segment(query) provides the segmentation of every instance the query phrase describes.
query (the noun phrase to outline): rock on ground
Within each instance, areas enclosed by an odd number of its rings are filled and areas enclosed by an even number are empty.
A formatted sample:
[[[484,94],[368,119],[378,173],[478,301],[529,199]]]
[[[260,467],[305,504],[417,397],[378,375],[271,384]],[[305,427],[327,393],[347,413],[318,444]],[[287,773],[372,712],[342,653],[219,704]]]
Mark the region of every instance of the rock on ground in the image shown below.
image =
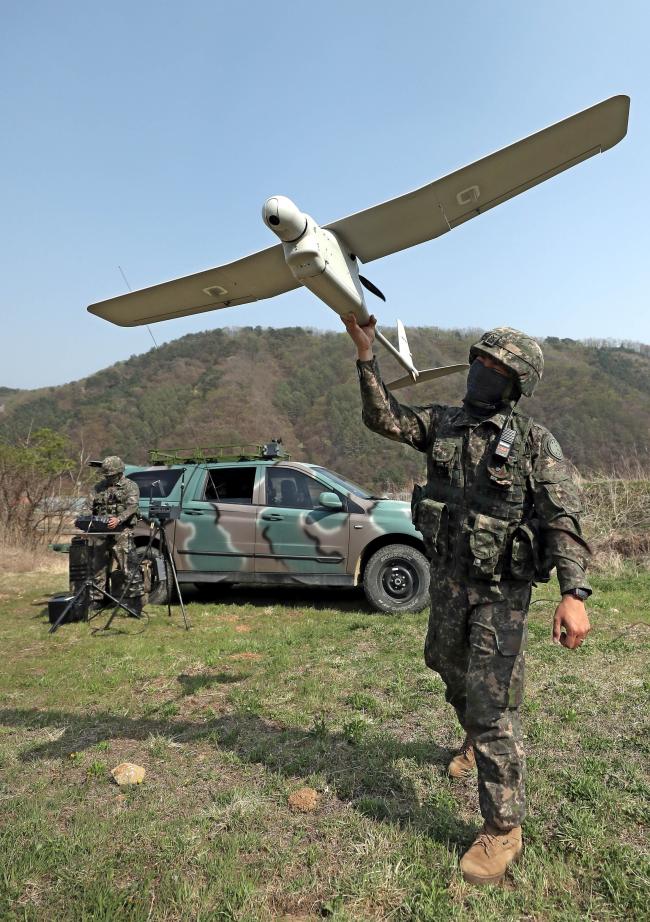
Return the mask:
[[[116,783],[121,786],[141,784],[145,776],[145,768],[134,763],[124,762],[112,769],[111,774]]]

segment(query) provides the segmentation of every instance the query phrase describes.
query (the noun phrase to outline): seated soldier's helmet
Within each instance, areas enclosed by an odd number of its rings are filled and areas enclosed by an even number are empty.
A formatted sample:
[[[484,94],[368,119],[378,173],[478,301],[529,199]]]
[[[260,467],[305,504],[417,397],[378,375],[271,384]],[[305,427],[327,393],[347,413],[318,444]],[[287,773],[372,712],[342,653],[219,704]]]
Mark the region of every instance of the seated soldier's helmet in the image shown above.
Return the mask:
[[[498,327],[483,334],[480,340],[470,348],[469,359],[470,364],[479,355],[486,355],[500,362],[515,375],[521,394],[530,398],[542,378],[544,365],[543,353],[537,342],[531,337],[524,333],[509,327]]]
[[[116,456],[108,456],[103,460],[101,465],[103,474],[108,477],[120,475],[124,473],[125,467],[124,463],[120,457]]]

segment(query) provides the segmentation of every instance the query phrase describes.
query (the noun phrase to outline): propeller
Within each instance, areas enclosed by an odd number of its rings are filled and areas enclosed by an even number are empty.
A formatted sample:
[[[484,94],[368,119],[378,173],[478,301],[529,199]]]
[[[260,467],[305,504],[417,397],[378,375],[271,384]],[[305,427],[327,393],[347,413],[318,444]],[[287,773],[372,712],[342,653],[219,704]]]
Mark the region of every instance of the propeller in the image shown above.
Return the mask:
[[[379,330],[375,328],[375,336],[396,359],[409,373],[387,385],[389,389],[394,390],[409,386],[417,383],[421,383],[466,370],[470,366],[464,363],[419,371],[414,366],[403,325],[397,320],[399,346],[397,350],[388,339],[381,334]],[[379,288],[366,278],[359,274],[358,279],[366,289],[385,302],[386,298]]]
[[[379,288],[373,284],[370,280],[359,274],[358,278],[361,283],[366,289],[385,302],[386,302],[386,298]]]

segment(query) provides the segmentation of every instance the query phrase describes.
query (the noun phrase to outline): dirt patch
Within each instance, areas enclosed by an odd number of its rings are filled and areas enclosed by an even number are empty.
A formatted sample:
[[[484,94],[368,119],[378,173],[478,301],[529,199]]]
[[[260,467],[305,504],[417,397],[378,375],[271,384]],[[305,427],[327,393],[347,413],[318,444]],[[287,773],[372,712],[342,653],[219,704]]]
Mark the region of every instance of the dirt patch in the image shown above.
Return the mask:
[[[234,630],[238,633],[248,633],[252,631],[252,629],[249,625],[240,624],[235,626]]]
[[[248,652],[242,652],[229,655],[229,659],[236,661],[256,661],[262,659],[262,655],[258,653]]]
[[[317,791],[309,787],[304,787],[291,794],[288,798],[288,804],[293,809],[304,813],[313,812],[318,806],[320,800],[320,796]]]

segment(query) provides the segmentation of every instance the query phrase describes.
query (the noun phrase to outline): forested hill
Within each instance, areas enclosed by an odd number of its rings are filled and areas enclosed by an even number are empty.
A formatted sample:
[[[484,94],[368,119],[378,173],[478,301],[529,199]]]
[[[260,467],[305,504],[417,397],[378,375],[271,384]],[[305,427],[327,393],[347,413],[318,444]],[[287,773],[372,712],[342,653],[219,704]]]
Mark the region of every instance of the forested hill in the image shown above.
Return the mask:
[[[345,333],[321,333],[299,328],[273,330],[256,327],[237,330],[221,329],[190,335],[69,384],[30,392],[0,388],[0,439],[13,441],[42,426],[65,432],[76,446],[96,457],[117,453],[133,463],[146,462],[148,448],[261,442],[280,436],[294,458],[316,461],[373,486],[423,477],[424,460],[410,449],[373,435],[362,425],[353,345]],[[549,338],[542,342],[547,363],[543,382],[533,401],[522,400],[521,408],[554,431],[567,455],[584,470],[610,470],[625,461],[646,460],[650,449],[650,350],[591,346],[574,341]],[[418,368],[466,361],[469,344],[477,338],[477,332],[410,328],[409,339]],[[403,403],[458,403],[464,391],[464,375],[456,375],[399,393]],[[400,373],[399,366],[378,346],[382,369],[387,381]]]

